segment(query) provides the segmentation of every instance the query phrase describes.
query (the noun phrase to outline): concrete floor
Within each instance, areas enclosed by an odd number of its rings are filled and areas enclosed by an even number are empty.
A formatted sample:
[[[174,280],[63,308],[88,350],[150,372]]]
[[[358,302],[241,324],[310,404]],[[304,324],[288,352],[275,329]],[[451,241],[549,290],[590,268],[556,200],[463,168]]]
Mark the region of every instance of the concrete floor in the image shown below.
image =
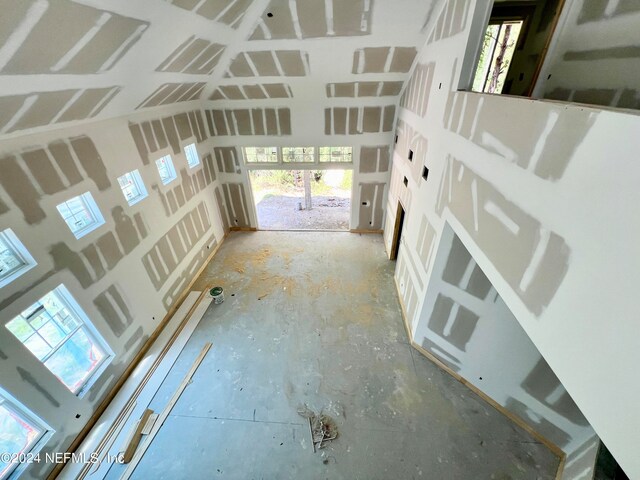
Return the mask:
[[[162,410],[206,341],[214,344],[134,473],[134,479],[420,479],[554,479],[559,460],[548,449],[410,347],[405,333],[393,280],[394,263],[386,259],[381,236],[323,232],[264,232],[231,234],[193,289],[201,289],[211,284],[224,286],[226,301],[210,307],[150,406],[157,411]],[[313,454],[308,423],[296,413],[299,404],[334,415],[341,435],[324,450]],[[111,472],[116,479],[117,467]]]

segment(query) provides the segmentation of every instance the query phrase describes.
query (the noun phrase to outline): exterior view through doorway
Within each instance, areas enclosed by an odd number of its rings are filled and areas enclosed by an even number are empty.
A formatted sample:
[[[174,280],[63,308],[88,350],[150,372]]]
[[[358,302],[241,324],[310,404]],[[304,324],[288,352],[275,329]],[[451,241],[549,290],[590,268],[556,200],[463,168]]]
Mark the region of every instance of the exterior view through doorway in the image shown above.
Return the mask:
[[[257,216],[258,228],[264,230],[337,230],[348,231],[350,227],[352,182],[353,173],[351,169],[299,170],[250,170],[249,175]]]

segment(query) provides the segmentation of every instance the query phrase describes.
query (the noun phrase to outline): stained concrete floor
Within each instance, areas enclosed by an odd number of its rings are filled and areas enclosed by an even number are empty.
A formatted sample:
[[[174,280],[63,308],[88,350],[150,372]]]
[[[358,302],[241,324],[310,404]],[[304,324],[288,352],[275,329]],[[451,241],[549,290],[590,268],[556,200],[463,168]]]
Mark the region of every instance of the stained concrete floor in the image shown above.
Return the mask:
[[[152,402],[151,409],[162,410],[206,342],[214,344],[135,471],[134,479],[475,479],[554,479],[559,459],[537,441],[409,346],[403,325],[393,281],[394,263],[386,259],[381,236],[323,232],[259,232],[231,234],[193,288],[200,289],[213,284],[225,287],[225,303],[211,306]],[[308,423],[296,413],[298,405],[304,404],[335,416],[341,435],[324,450],[313,454]]]

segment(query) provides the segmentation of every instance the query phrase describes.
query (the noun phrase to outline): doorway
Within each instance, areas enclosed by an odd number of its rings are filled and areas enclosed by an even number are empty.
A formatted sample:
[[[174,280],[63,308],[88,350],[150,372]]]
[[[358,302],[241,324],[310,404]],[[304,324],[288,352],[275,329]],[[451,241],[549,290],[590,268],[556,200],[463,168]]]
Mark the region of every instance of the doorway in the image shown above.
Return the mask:
[[[352,169],[295,170],[251,169],[249,175],[257,216],[258,228],[262,230],[305,230],[348,231],[350,227],[352,185],[353,175]]]
[[[399,201],[398,204],[396,214],[396,218],[392,240],[390,260],[397,260],[399,251],[402,232],[405,213],[404,209]]]

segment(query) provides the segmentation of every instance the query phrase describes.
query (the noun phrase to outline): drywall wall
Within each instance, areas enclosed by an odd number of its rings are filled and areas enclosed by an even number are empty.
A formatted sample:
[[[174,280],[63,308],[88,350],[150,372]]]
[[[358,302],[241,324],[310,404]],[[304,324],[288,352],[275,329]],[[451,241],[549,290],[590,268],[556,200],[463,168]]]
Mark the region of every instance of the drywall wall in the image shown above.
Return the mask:
[[[435,354],[452,370],[475,385],[507,410],[524,420],[536,431],[566,452],[573,452],[594,436],[593,430],[560,382],[491,284],[462,242],[449,225],[445,225],[439,239],[430,276],[421,310],[416,317],[413,339],[427,351]],[[402,253],[398,260],[399,288],[403,288],[407,276],[401,274],[413,257]]]
[[[553,44],[547,59],[541,77],[545,81],[535,93],[544,98],[621,108],[640,109],[640,91],[637,80],[640,73],[640,39],[637,32],[640,19],[640,3],[633,0],[575,0],[567,2],[567,9],[558,28],[557,40]]]
[[[396,279],[403,284],[400,294],[413,334],[422,326],[420,320],[434,264],[435,252],[446,223],[452,227],[472,256],[600,438],[608,447],[630,477],[640,476],[640,465],[635,447],[640,442],[640,416],[634,407],[640,388],[634,369],[640,359],[635,343],[637,335],[635,288],[638,284],[640,268],[637,252],[640,219],[633,210],[640,197],[635,181],[640,171],[637,161],[639,117],[632,111],[603,110],[574,104],[456,91],[467,45],[469,27],[480,2],[445,2],[437,5],[433,32],[427,32],[430,39],[418,58],[415,73],[404,92],[398,120],[398,140],[394,149],[384,237],[390,251],[397,204],[401,202],[406,212]],[[429,169],[427,178],[417,174],[416,160]],[[413,161],[408,160],[409,149],[414,149]],[[460,30],[460,15],[465,26]]]
[[[25,133],[41,132],[62,125],[77,125],[87,119],[102,119],[150,108],[200,101],[208,134],[216,139],[205,141],[210,152],[214,146],[234,148],[240,172],[227,172],[216,196],[224,201],[230,227],[257,227],[248,179],[241,156],[242,146],[353,146],[353,164],[337,166],[354,170],[351,229],[379,230],[383,222],[389,172],[379,166],[360,169],[361,147],[366,151],[389,145],[394,127],[399,93],[425,36],[425,27],[434,1],[402,0],[393,3],[367,0],[313,2],[298,0],[283,3],[269,0],[210,0],[198,2],[145,0],[113,2],[106,7],[98,0],[24,0],[0,21],[0,39],[6,44],[0,51],[0,109],[6,113],[0,121],[0,136],[7,138]],[[47,35],[53,25],[66,35]],[[328,165],[315,165],[314,170],[332,167]]]
[[[224,229],[214,191],[219,188],[218,173],[212,151],[205,148],[206,134],[201,111],[173,106],[152,112],[5,140],[0,144],[0,224],[13,230],[37,262],[37,266],[0,290],[2,386],[56,431],[42,452],[63,452],[88,420],[95,408],[129,363],[218,243],[224,239]],[[66,286],[115,354],[111,363],[81,399],[71,393],[12,335],[4,329],[4,324],[61,283]],[[56,205],[86,191],[91,192],[106,223],[77,241],[56,209]],[[117,183],[117,177],[138,168],[149,196],[130,207]],[[166,186],[161,183],[155,161],[167,153],[172,156],[177,178]],[[190,142],[196,143],[201,164],[190,170],[182,149]],[[28,467],[23,478],[42,478],[53,465],[44,463]]]

